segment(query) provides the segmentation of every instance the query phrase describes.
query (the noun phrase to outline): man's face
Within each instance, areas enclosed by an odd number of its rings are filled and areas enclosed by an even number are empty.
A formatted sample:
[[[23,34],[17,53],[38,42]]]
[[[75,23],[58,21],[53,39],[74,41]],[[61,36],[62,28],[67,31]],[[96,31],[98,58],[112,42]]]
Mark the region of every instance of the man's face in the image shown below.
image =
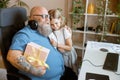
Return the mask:
[[[47,10],[42,10],[40,11],[36,11],[36,15],[35,13],[33,16],[36,21],[38,21],[38,29],[36,30],[40,31],[38,32],[45,36],[48,36],[52,31],[51,27],[50,26],[50,22],[48,12]]]
[[[51,32],[52,34],[52,29],[49,23],[45,24],[40,22],[38,24],[38,29],[36,30],[40,31],[38,32],[47,37]]]

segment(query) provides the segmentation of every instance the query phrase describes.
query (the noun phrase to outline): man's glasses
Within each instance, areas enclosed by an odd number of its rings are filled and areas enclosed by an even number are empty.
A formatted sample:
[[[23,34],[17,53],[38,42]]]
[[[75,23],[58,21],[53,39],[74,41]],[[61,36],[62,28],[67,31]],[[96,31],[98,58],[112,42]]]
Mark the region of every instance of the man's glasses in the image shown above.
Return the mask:
[[[42,15],[32,15],[35,16],[41,16],[43,19],[48,18],[49,18],[49,15],[44,14]]]

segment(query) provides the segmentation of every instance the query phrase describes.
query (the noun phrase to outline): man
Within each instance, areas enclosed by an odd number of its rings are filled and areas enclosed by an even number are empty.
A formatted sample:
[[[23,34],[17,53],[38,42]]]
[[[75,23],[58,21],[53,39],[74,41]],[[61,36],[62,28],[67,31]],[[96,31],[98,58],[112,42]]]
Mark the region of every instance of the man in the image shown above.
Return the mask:
[[[28,76],[33,80],[60,80],[60,78],[64,71],[64,62],[61,54],[53,47],[49,41],[48,37],[47,37],[51,31],[49,20],[49,17],[47,9],[43,7],[38,6],[31,8],[30,16],[30,20],[34,20],[38,22],[38,27],[35,28],[37,29],[32,29],[30,25],[25,26],[23,29],[17,32],[12,41],[12,43],[9,51],[7,57],[8,61],[14,66],[18,69],[20,70],[20,72]],[[46,63],[49,65],[50,69],[48,69],[44,66],[39,66],[35,67],[30,64],[25,58],[23,55],[24,51],[26,47],[27,43],[29,43],[30,42],[34,42],[40,45],[50,49],[50,52],[47,59]]]

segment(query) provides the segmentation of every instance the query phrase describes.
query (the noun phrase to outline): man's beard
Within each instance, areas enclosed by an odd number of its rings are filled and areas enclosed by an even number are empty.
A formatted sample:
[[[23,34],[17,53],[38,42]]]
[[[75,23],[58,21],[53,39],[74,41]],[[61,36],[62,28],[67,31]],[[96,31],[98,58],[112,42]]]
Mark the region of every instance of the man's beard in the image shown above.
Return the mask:
[[[51,26],[48,24],[44,24],[46,25],[39,25],[37,29],[39,33],[43,35],[44,36],[48,37],[48,34],[49,36],[52,32]]]

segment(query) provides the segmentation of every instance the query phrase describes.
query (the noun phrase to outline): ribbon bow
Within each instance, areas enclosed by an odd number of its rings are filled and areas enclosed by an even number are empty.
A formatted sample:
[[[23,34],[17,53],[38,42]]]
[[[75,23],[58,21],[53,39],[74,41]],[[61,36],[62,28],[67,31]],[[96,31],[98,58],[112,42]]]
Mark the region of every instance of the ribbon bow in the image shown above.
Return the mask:
[[[41,61],[33,57],[29,56],[28,55],[27,60],[31,63],[36,63],[36,66],[44,66],[49,69],[48,63],[47,65],[44,61]],[[34,66],[35,66],[35,65],[34,64]]]

